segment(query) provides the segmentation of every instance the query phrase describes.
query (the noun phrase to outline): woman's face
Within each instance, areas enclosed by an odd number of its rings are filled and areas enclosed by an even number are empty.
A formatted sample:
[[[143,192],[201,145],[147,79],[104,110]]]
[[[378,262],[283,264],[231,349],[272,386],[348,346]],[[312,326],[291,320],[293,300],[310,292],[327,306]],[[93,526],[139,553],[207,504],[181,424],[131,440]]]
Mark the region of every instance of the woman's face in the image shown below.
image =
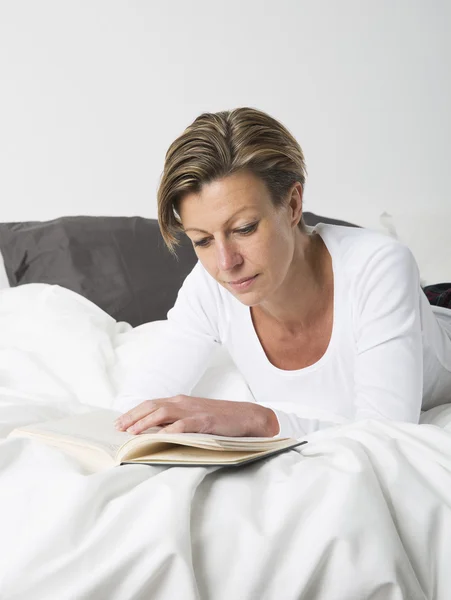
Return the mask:
[[[180,202],[179,213],[185,232],[192,241],[198,258],[204,267],[211,276],[245,305],[252,306],[279,296],[293,260],[296,235],[301,233],[297,226],[298,218],[295,223],[292,206],[274,207],[268,190],[262,180],[249,172],[240,172],[203,186],[201,192],[188,194]],[[233,283],[245,278],[254,278],[246,284]]]

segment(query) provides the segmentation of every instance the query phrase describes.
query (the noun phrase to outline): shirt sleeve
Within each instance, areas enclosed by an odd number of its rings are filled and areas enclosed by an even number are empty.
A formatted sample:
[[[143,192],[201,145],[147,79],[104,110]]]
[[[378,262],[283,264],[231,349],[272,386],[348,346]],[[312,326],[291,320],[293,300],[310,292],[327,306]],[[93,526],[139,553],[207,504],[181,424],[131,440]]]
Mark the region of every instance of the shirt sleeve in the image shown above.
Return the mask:
[[[420,301],[421,287],[418,267],[410,249],[398,242],[393,241],[377,250],[355,279],[355,305],[354,326],[356,346],[355,387],[355,420],[371,418],[419,423],[423,390],[423,351]]]
[[[418,267],[410,250],[399,242],[391,240],[371,253],[371,257],[353,274],[353,281],[349,287],[350,301],[353,306],[353,320],[356,354],[354,377],[354,402],[355,410],[354,421],[366,419],[391,420],[418,423],[420,419],[423,388],[423,354],[420,303],[421,288]],[[318,430],[337,425],[336,420],[301,418],[294,412],[271,408],[279,421],[279,432],[275,437],[290,437],[299,438]]]
[[[157,335],[157,340],[147,339],[143,335],[130,351],[133,356],[133,365],[128,369],[122,382],[120,382],[114,404],[117,410],[125,412],[147,399],[171,397],[180,394],[189,395],[207,368],[214,350],[220,342],[220,335],[218,327],[218,311],[219,295],[209,283],[201,265],[197,263],[180,288],[174,307],[170,309],[161,335]]]
[[[272,437],[277,438],[281,438],[290,437],[295,439],[299,439],[318,430],[340,425],[349,421],[349,419],[343,418],[324,418],[320,419],[310,418],[302,418],[294,412],[285,411],[280,409],[276,409],[269,407],[275,413],[279,426],[279,432]]]

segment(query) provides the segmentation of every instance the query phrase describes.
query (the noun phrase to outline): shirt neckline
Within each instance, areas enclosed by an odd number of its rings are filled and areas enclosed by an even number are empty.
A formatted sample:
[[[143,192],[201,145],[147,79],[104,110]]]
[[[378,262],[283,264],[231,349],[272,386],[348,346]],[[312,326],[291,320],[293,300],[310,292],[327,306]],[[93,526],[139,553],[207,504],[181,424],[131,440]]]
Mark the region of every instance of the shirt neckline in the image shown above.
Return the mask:
[[[332,243],[328,235],[327,224],[319,223],[310,230],[315,231],[320,235],[326,246],[332,258],[333,284],[333,320],[331,336],[326,350],[319,360],[309,366],[294,370],[281,369],[270,362],[265,352],[255,329],[252,319],[250,307],[244,306],[246,313],[246,323],[250,330],[251,338],[261,358],[265,363],[268,368],[281,375],[286,376],[294,376],[308,373],[322,367],[329,359],[335,348],[336,342],[339,319],[339,290],[341,286],[341,276],[336,254],[332,248]]]

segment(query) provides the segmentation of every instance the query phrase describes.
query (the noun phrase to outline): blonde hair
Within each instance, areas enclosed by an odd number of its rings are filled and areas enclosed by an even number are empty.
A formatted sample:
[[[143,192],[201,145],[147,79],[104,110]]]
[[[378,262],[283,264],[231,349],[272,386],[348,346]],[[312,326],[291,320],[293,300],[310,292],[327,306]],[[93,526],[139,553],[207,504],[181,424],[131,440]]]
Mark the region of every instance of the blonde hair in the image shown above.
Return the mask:
[[[158,221],[163,239],[171,253],[175,255],[174,246],[179,245],[178,234],[184,230],[178,212],[181,199],[189,193],[199,193],[204,185],[243,170],[248,170],[263,180],[269,191],[274,205],[278,206],[284,203],[289,190],[294,183],[300,182],[304,190],[306,171],[304,157],[301,147],[291,134],[280,122],[263,112],[253,108],[243,107],[215,113],[204,113],[197,117],[170,146],[166,154],[164,167],[157,195],[158,213]],[[298,227],[306,230],[302,216]]]

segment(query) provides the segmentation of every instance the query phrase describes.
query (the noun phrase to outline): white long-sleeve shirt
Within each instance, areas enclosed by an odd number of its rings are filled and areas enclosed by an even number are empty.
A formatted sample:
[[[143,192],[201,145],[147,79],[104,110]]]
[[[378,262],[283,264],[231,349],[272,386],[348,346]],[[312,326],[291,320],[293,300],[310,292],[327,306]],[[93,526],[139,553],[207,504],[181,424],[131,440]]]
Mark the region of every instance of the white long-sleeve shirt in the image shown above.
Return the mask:
[[[152,356],[151,365],[144,362],[119,400],[122,408],[126,411],[144,400],[190,393],[204,372],[216,344],[223,344],[246,381],[257,402],[274,410],[280,427],[277,437],[299,437],[333,424],[333,420],[313,420],[298,416],[304,406],[352,420],[368,418],[389,419],[418,423],[421,410],[451,401],[451,310],[431,306],[420,286],[418,267],[410,250],[399,242],[383,234],[369,230],[320,223],[314,228],[323,239],[332,258],[334,282],[334,311],[332,335],[326,352],[315,364],[298,370],[283,370],[273,365],[268,359],[253,326],[250,309],[214,280],[198,262],[183,283],[174,306],[168,313],[168,330],[157,356]]]

